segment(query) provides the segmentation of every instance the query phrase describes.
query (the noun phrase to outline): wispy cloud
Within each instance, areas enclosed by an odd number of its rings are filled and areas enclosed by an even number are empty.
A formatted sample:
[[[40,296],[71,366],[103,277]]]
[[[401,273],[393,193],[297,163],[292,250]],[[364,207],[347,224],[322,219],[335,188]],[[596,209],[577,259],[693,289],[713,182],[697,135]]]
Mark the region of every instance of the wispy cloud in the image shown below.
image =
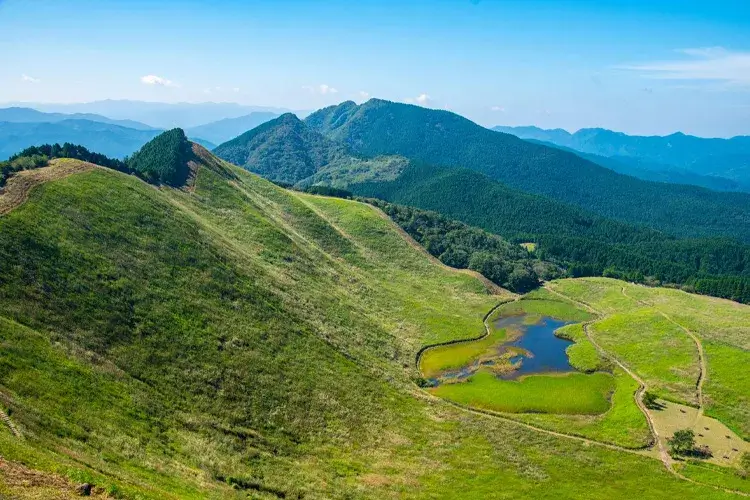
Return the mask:
[[[505,107],[495,105],[490,107],[490,110],[494,112],[503,112],[503,114],[506,110]]]
[[[741,87],[750,89],[750,52],[733,51],[720,47],[709,47],[705,48],[694,48],[677,50],[683,57],[671,60],[618,66],[615,68],[642,73],[645,78],[670,80],[711,82],[718,83],[731,88]]]
[[[24,82],[35,84],[41,83],[41,79],[35,78],[26,74],[22,74],[20,79]]]
[[[178,84],[166,78],[155,75],[145,75],[140,79],[143,84],[155,86],[174,87],[178,87]]]
[[[432,103],[432,99],[429,95],[425,93],[421,93],[421,94],[414,98],[407,98],[403,101],[410,104],[417,104],[423,106],[427,106]]]
[[[323,95],[336,94],[338,93],[338,89],[335,88],[326,84],[321,84],[316,86],[303,86],[302,88],[310,92],[310,93]]]

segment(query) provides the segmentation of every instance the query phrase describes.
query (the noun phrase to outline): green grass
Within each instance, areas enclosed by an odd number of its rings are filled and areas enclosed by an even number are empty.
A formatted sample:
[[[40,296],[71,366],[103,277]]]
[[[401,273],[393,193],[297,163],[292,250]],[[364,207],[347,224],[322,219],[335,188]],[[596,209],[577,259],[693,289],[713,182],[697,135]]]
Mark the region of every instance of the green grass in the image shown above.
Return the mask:
[[[750,343],[750,307],[726,300],[686,293],[678,290],[663,288],[650,288],[605,278],[584,278],[584,279],[554,281],[552,285],[555,289],[576,300],[582,300],[615,317],[640,308],[663,312],[676,322],[692,331],[702,341],[708,364],[708,375],[703,388],[707,414],[716,417],[745,439],[750,439],[750,397],[750,379],[746,376]],[[646,353],[633,367],[642,375],[647,374],[658,379],[651,381],[662,387],[662,395],[695,403],[690,387],[694,384],[697,373],[697,362],[688,363],[688,350],[695,361],[697,357],[694,345],[687,335],[674,325],[657,318],[652,324],[643,323],[639,338],[648,335],[653,348],[664,352],[667,357]],[[628,318],[624,317],[612,321],[627,322]],[[660,343],[659,339],[669,341],[665,344]]]
[[[572,366],[579,371],[587,373],[604,370],[610,368],[608,363],[604,361],[593,344],[588,341],[581,323],[568,325],[558,329],[555,333],[556,336],[575,342],[566,349],[566,353]]]
[[[490,373],[481,370],[462,383],[444,384],[429,390],[434,394],[449,400],[471,407],[494,411],[515,413],[534,412],[561,414],[597,414],[605,412],[609,407],[609,395],[615,387],[611,376],[605,373],[597,373],[590,375],[575,373],[548,375],[532,375],[515,380],[507,380],[499,379]]]
[[[437,264],[407,244],[393,225],[364,204],[293,194],[237,169],[237,181],[229,181],[216,170],[200,168],[192,191],[158,190],[134,178],[106,170],[93,171],[45,184],[32,192],[28,202],[0,218],[0,402],[26,437],[21,441],[0,430],[0,455],[40,471],[119,490],[124,499],[273,497],[272,490],[291,498],[485,498],[494,491],[510,497],[567,498],[661,498],[665,495],[728,498],[724,493],[678,481],[666,472],[658,461],[574,442],[462,411],[418,392],[411,380],[417,375],[413,357],[423,345],[481,334],[483,315],[502,297],[488,295],[480,281]],[[228,482],[253,485],[253,490],[234,490]],[[0,493],[15,496],[6,486],[0,470]]]
[[[582,322],[591,319],[591,315],[587,312],[570,303],[557,300],[530,299],[512,302],[502,305],[495,311],[490,319],[494,321],[503,316],[517,315],[526,314],[533,317],[546,316],[563,321],[576,322]]]
[[[636,371],[656,394],[663,398],[690,404],[697,404],[695,384],[699,374],[698,356],[693,342],[681,329],[651,309],[639,309],[609,316],[591,325],[590,331],[595,340],[607,351],[618,357],[623,363]]]
[[[723,487],[732,489],[750,494],[750,479],[739,476],[737,469],[721,467],[710,464],[690,461],[681,465],[680,472],[688,478],[708,484],[714,484]]]

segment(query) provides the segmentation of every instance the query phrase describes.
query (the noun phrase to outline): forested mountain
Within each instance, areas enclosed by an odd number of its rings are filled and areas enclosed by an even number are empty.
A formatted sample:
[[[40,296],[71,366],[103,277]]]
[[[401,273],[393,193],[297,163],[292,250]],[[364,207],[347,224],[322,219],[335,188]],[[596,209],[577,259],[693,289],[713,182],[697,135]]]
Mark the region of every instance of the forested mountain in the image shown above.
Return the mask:
[[[515,135],[521,138],[541,140],[587,153],[620,159],[628,159],[640,161],[645,167],[661,165],[660,170],[670,170],[664,166],[687,170],[695,174],[730,178],[745,185],[750,185],[750,136],[739,136],[728,139],[712,138],[703,138],[677,133],[667,136],[633,136],[600,128],[582,129],[572,134],[560,129],[546,130],[535,127],[505,127],[497,126],[493,130]]]
[[[618,173],[635,177],[644,180],[658,182],[699,186],[718,191],[739,191],[750,192],[750,184],[744,184],[738,181],[723,177],[697,174],[686,169],[673,166],[655,163],[633,157],[617,156],[609,157],[577,151],[573,149],[547,142],[534,139],[525,139],[529,141],[568,151],[599,165],[610,169]]]
[[[279,114],[270,112],[255,112],[235,118],[227,118],[202,125],[188,128],[184,131],[191,137],[199,137],[215,144],[221,144],[240,135],[245,132],[254,128],[261,124],[276,118],[280,115]]]
[[[539,258],[560,264],[573,276],[611,276],[638,282],[680,284],[688,289],[750,303],[750,246],[728,238],[679,239],[654,230],[607,219],[541,196],[531,195],[509,188],[481,174],[465,169],[436,168],[425,165],[411,165],[394,181],[353,184],[348,187],[355,194],[433,211],[516,241],[535,242]]]
[[[352,102],[326,108],[308,116],[306,123],[330,138],[344,143],[357,153],[368,156],[372,155],[395,154],[436,166],[463,167],[483,173],[512,187],[572,204],[606,217],[645,225],[680,236],[705,236],[726,235],[750,241],[750,193],[719,193],[696,187],[648,182],[619,174],[565,151],[527,142],[514,136],[491,131],[453,113],[373,99],[359,106]]]
[[[55,123],[67,120],[84,120],[115,125],[138,130],[154,130],[155,128],[140,122],[132,120],[118,120],[109,118],[101,115],[90,113],[74,113],[70,114],[60,113],[46,113],[31,108],[17,107],[11,107],[9,108],[0,108],[0,122],[21,123]]]
[[[381,180],[392,179],[404,168],[406,161],[400,158],[383,158],[365,159],[353,154],[342,144],[331,140],[309,127],[293,114],[289,113],[267,122],[217,147],[214,152],[218,157],[275,181],[291,184],[310,184],[323,181],[333,185],[339,185],[338,179],[345,177],[347,181],[375,179]]]
[[[190,173],[190,162],[196,159],[191,145],[182,129],[177,128],[162,133],[146,144],[127,161],[127,165],[131,170],[150,182],[160,184],[167,184],[173,186],[182,186],[186,181]]]
[[[669,233],[604,217],[560,201],[514,189],[473,170],[433,166],[425,163],[402,161],[400,168],[389,171],[391,175],[374,177],[367,173],[368,166],[381,164],[392,156],[369,160],[352,156],[347,147],[321,135],[291,114],[265,124],[218,148],[216,152],[227,160],[240,164],[271,179],[304,187],[317,182],[347,189],[358,195],[433,211],[518,242],[528,241],[537,243],[539,256],[558,263],[573,275],[611,275],[642,282],[676,283],[695,290],[699,279],[715,279],[711,293],[738,300],[750,300],[742,287],[738,288],[730,278],[750,283],[750,247],[728,239],[678,239]],[[354,104],[338,108],[345,113],[331,117],[332,121],[346,119],[346,110],[357,109]]]

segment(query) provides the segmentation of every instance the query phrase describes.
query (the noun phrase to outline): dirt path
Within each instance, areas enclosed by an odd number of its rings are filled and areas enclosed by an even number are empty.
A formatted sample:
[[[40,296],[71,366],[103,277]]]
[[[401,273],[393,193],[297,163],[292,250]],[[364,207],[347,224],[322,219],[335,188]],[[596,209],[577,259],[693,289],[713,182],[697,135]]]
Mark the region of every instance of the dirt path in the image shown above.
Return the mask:
[[[636,299],[628,295],[624,285],[621,289],[622,294],[627,298],[645,307],[651,307],[657,310],[661,316],[679,328],[690,337],[696,346],[699,359],[699,374],[696,383],[696,389],[698,404],[698,413],[696,419],[704,414],[704,402],[703,387],[707,374],[707,365],[704,351],[702,343],[698,337],[694,333],[684,326],[679,323],[666,313],[658,309],[656,305]]]
[[[97,168],[101,168],[96,165],[78,160],[62,159],[54,159],[49,162],[49,166],[31,170],[21,171],[10,178],[4,188],[0,189],[0,216],[8,213],[25,202],[28,198],[29,194],[34,187],[46,182],[63,178],[75,173],[83,172]]]
[[[0,418],[8,427],[14,436],[20,439],[23,437],[21,433],[12,421],[4,410],[0,409]]]
[[[634,394],[634,399],[636,404],[646,419],[651,433],[657,446],[660,459],[669,470],[673,470],[672,466],[673,461],[666,449],[662,440],[657,431],[652,415],[642,401],[642,398],[648,387],[644,380],[640,378],[637,374],[630,369],[616,357],[604,349],[592,336],[589,327],[595,320],[583,322],[583,329],[587,338],[601,356],[614,363],[624,371],[640,385]],[[564,299],[578,304],[597,316],[597,319],[603,318],[604,314],[587,304],[564,295],[548,286],[546,289],[555,295]]]

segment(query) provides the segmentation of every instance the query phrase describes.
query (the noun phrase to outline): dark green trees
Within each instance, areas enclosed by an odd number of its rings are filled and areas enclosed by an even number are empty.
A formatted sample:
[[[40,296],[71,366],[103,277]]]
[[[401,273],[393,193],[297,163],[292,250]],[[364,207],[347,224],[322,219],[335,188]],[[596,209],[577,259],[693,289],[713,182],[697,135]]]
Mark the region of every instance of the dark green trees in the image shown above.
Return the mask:
[[[689,429],[676,430],[673,436],[667,440],[670,446],[670,450],[673,454],[682,455],[691,454],[695,448],[695,435],[693,430]]]
[[[146,144],[128,160],[128,167],[149,182],[157,184],[165,184],[178,187],[186,183],[189,173],[188,162],[193,159],[192,145],[185,135],[184,131],[178,127],[161,134]]]

